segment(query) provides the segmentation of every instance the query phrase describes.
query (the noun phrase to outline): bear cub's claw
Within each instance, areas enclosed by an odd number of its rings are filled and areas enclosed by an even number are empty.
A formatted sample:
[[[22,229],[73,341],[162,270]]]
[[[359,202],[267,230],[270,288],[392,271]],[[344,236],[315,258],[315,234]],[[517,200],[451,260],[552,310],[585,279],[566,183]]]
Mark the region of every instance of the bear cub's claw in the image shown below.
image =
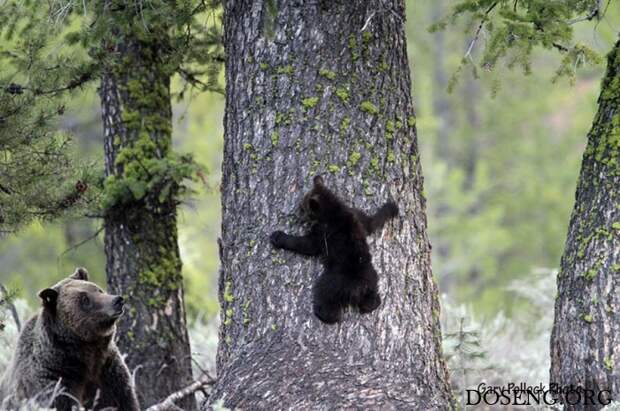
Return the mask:
[[[284,237],[287,235],[282,231],[274,231],[270,236],[270,241],[273,246],[277,248],[282,248],[284,241]]]
[[[399,209],[397,205],[393,202],[390,201],[385,204],[385,206],[384,206],[388,216],[391,218],[396,218],[399,214]]]

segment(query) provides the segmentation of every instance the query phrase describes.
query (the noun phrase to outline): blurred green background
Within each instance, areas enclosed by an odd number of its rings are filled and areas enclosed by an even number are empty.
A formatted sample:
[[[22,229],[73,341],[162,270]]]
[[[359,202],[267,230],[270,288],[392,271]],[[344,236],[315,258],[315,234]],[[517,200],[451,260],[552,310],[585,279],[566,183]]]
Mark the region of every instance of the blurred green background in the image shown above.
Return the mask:
[[[418,139],[421,148],[430,235],[433,246],[433,268],[441,293],[457,304],[471,304],[474,312],[483,317],[490,317],[501,311],[510,316],[529,303],[507,288],[516,280],[527,279],[536,268],[558,268],[564,243],[586,136],[594,115],[603,66],[579,70],[574,81],[564,78],[552,82],[560,60],[557,52],[536,51],[529,76],[499,65],[493,71],[473,73],[466,67],[452,80],[466,52],[476,27],[474,23],[459,21],[440,33],[429,33],[428,27],[448,10],[450,3],[446,0],[433,2],[408,1],[407,21],[408,43],[417,113]],[[189,315],[211,317],[217,313],[218,235],[220,227],[219,181],[222,151],[224,98],[220,95],[194,93],[175,105],[174,139],[177,151],[193,153],[198,161],[207,167],[207,185],[195,185],[196,194],[185,203],[180,213],[179,229]],[[35,304],[37,291],[65,276],[76,266],[86,266],[97,283],[106,284],[102,234],[76,247],[99,232],[102,222],[91,219],[71,219],[49,224],[34,223],[15,236],[4,237],[0,243],[0,282],[19,291],[20,296]],[[71,101],[60,126],[74,135],[76,155],[103,163],[102,127],[96,89],[92,87],[84,97]],[[578,40],[603,53],[609,50],[620,28],[620,10],[611,7],[601,22],[584,22],[576,27]],[[471,56],[475,59],[484,42],[484,32]],[[454,82],[451,94],[446,88]]]

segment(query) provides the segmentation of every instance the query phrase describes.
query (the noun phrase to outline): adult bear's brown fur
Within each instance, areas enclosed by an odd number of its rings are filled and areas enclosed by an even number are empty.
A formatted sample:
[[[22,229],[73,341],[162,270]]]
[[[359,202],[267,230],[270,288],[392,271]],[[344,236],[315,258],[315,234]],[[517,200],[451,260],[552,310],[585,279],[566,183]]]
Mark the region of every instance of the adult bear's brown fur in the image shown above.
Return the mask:
[[[88,272],[80,267],[69,277],[39,293],[43,305],[39,312],[26,323],[20,335],[12,362],[0,382],[0,399],[4,399],[2,408],[16,409],[22,400],[35,397],[40,404],[47,405],[56,385],[68,396],[61,394],[54,399],[53,406],[59,410],[71,410],[78,400],[83,407],[99,409],[111,407],[119,410],[138,411],[139,407],[129,372],[113,340],[116,321],[123,312],[123,297],[107,294],[95,284],[88,281]]]

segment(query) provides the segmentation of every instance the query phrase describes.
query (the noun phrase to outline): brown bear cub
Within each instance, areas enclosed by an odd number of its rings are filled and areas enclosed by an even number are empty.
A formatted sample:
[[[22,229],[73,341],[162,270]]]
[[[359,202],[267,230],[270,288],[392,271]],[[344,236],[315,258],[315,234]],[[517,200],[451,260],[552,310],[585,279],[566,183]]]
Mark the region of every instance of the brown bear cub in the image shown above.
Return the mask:
[[[387,221],[398,216],[398,207],[392,202],[385,203],[372,217],[362,211],[345,205],[336,195],[326,188],[321,176],[316,176],[313,181],[314,185],[311,191],[305,195],[302,204],[302,210],[313,224],[308,234],[301,236],[293,236],[280,231],[272,232],[270,239],[273,246],[310,256],[320,256],[324,267],[324,272],[320,275],[313,288],[313,311],[321,321],[331,324],[341,321],[343,309],[349,306],[356,307],[361,314],[373,312],[380,304],[381,299],[378,293],[378,277],[372,263],[366,237],[376,231],[381,229]]]
[[[73,275],[38,293],[43,302],[41,310],[26,323],[20,335],[12,361],[0,383],[0,399],[4,399],[2,409],[17,409],[22,400],[35,398],[42,406],[52,404],[57,410],[71,410],[73,406],[94,409],[110,408],[120,410],[138,411],[139,407],[129,371],[114,342],[115,323],[123,312],[123,298],[106,293],[95,284],[88,281],[88,272],[80,267]]]

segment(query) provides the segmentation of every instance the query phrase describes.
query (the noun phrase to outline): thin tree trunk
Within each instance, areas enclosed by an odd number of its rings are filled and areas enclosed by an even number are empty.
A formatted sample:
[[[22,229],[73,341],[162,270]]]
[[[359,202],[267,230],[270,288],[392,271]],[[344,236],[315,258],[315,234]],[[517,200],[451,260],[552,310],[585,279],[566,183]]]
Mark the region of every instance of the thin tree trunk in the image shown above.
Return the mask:
[[[437,137],[435,152],[440,159],[450,163],[451,155],[451,147],[449,135],[454,124],[453,114],[447,91],[448,83],[448,76],[446,70],[445,54],[446,50],[446,42],[445,37],[447,33],[443,30],[439,30],[433,33],[433,45],[432,49],[433,61],[433,113],[438,122]],[[432,13],[431,18],[433,22],[438,21],[443,17],[444,9],[444,0],[435,0],[432,7]]]
[[[127,309],[120,322],[117,334],[120,350],[127,354],[126,361],[131,370],[136,370],[136,385],[142,407],[146,408],[192,382],[191,361],[183,299],[183,287],[179,250],[177,242],[176,197],[177,188],[173,184],[167,187],[147,179],[153,171],[167,166],[166,160],[171,150],[171,130],[170,73],[164,68],[162,55],[166,45],[166,30],[149,27],[150,43],[143,32],[140,41],[132,36],[142,28],[128,24],[114,33],[120,38],[114,47],[115,59],[106,66],[100,88],[105,136],[105,159],[107,207],[105,219],[106,272],[110,291],[125,296]],[[191,396],[178,404],[187,410],[195,409],[195,399]],[[135,25],[141,25],[139,17],[135,17]]]
[[[555,308],[555,319],[551,339],[551,382],[564,386],[570,385],[595,390],[609,390],[616,401],[620,391],[620,176],[620,40],[609,56],[606,76],[603,81],[599,101],[599,109],[588,137],[565,249],[558,278],[558,293]],[[573,409],[600,409],[601,404],[593,406],[577,406]]]
[[[470,191],[475,183],[476,171],[481,143],[482,133],[479,132],[481,122],[478,110],[480,98],[479,81],[474,77],[473,73],[468,73],[463,87],[463,102],[470,138],[467,144],[466,152],[463,160],[465,175],[463,186],[464,191]]]
[[[404,29],[404,1],[256,1],[228,0],[225,4],[225,28],[227,91],[222,191],[223,212],[220,281],[221,325],[217,359],[218,379],[208,405],[223,398],[226,406],[246,409],[445,409],[452,406],[447,374],[442,356],[438,297],[430,266],[430,247],[426,232],[426,220]],[[397,201],[401,215],[370,240],[374,264],[380,276],[380,292],[383,302],[378,310],[365,316],[349,311],[340,325],[323,325],[312,313],[311,288],[321,269],[319,262],[272,248],[267,237],[276,229],[297,233],[303,232],[297,206],[316,173],[324,174],[326,184],[353,205],[371,211],[390,198]]]

